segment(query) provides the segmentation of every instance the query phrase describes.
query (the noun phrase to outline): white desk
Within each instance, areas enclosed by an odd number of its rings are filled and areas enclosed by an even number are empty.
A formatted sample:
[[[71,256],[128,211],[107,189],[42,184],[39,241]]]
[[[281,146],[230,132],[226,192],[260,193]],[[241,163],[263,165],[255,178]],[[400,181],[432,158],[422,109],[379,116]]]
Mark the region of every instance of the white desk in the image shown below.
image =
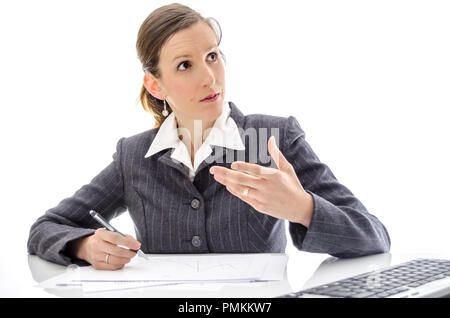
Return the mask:
[[[107,292],[87,296],[83,294],[82,289],[54,290],[37,288],[33,286],[45,280],[66,272],[66,267],[44,261],[36,256],[28,255],[28,265],[32,277],[28,286],[22,283],[21,295],[9,295],[13,297],[125,297],[180,298],[267,298],[278,296],[302,289],[311,287],[384,267],[401,263],[412,259],[425,257],[450,259],[450,255],[440,254],[394,254],[380,254],[351,259],[338,259],[325,254],[313,254],[298,251],[290,254],[284,280],[275,282],[237,283],[175,285],[171,286],[139,288],[134,290]]]

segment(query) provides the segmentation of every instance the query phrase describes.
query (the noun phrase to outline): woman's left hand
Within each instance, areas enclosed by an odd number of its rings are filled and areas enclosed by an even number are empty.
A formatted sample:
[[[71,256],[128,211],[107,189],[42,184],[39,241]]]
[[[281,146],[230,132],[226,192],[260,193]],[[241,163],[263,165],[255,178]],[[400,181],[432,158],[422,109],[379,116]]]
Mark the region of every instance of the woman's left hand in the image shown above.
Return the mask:
[[[286,159],[277,146],[274,137],[270,136],[268,143],[268,149],[269,153],[277,165],[278,169],[261,166],[261,165],[237,161],[231,164],[231,169],[219,166],[214,166],[210,168],[210,172],[214,175],[215,180],[224,185],[228,191],[250,205],[259,212],[281,219],[285,219],[289,221],[302,224],[307,227],[309,227],[313,212],[313,199],[311,195],[305,191],[298,178],[293,167]]]

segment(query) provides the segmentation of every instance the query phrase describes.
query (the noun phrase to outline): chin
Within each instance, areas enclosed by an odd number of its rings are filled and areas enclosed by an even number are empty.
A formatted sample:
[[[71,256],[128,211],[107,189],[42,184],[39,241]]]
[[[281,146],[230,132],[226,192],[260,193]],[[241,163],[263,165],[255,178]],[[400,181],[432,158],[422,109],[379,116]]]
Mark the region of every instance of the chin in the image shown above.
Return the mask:
[[[219,101],[218,99],[215,103],[212,103],[208,105],[203,105],[203,110],[202,112],[204,116],[203,116],[206,120],[206,116],[209,119],[215,119],[221,115],[223,109],[224,103],[223,99],[221,97]]]

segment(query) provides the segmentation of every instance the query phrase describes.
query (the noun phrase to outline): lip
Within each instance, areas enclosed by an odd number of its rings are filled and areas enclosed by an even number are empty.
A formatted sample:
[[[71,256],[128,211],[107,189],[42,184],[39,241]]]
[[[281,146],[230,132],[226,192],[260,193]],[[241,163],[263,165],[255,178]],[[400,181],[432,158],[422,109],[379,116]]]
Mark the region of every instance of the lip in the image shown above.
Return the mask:
[[[208,96],[201,100],[201,102],[213,102],[217,100],[220,94],[221,93],[214,93],[216,94],[212,94]]]

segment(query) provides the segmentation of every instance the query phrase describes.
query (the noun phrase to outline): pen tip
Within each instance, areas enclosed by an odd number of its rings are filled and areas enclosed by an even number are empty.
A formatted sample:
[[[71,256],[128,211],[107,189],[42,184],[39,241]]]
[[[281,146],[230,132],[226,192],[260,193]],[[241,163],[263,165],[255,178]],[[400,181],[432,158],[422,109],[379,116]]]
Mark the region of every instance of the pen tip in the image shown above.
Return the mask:
[[[146,256],[148,255],[146,255],[140,250],[137,251],[138,255],[142,256],[142,257],[147,260],[150,259]]]

